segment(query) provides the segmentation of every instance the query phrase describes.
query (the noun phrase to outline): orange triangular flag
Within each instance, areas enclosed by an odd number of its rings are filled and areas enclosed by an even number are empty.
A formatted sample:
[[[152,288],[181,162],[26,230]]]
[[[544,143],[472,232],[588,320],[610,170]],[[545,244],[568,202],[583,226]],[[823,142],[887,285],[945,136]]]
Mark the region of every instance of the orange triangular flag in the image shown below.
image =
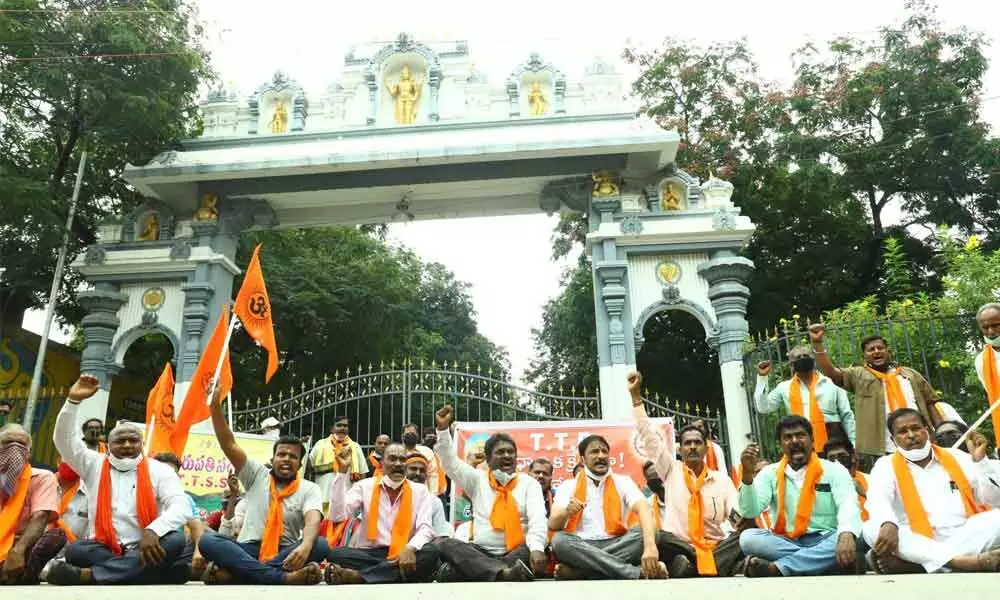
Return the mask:
[[[269,353],[265,379],[266,384],[278,369],[278,354],[273,325],[271,307],[259,259],[259,251],[262,244],[258,244],[254,250],[252,257],[234,305],[234,311],[241,321],[246,331],[257,343],[265,348]]]
[[[152,456],[162,452],[173,452],[172,437],[175,427],[173,406],[174,378],[171,363],[167,362],[162,373],[147,397],[146,411],[147,455]]]
[[[220,352],[226,351],[219,382],[220,390],[219,398],[223,398],[232,390],[233,380],[229,358],[229,348],[224,345],[229,323],[228,307],[224,307],[214,330],[201,355],[176,422],[175,429],[171,439],[171,444],[177,456],[181,458],[191,426],[210,417],[210,411],[207,405],[207,392],[219,361]]]

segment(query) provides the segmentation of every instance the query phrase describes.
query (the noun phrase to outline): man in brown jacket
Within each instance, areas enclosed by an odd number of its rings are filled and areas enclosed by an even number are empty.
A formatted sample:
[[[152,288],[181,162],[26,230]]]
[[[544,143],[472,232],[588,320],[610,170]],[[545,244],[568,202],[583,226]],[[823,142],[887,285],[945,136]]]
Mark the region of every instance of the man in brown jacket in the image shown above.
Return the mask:
[[[920,411],[935,428],[941,420],[939,412],[931,409],[938,401],[938,397],[930,383],[916,370],[894,364],[886,339],[877,335],[868,336],[860,342],[865,366],[835,367],[824,347],[825,328],[824,324],[815,324],[809,327],[809,335],[819,370],[836,384],[855,396],[856,438],[856,448],[859,453],[877,456],[894,451],[892,440],[887,436],[886,416],[895,409],[907,407]]]

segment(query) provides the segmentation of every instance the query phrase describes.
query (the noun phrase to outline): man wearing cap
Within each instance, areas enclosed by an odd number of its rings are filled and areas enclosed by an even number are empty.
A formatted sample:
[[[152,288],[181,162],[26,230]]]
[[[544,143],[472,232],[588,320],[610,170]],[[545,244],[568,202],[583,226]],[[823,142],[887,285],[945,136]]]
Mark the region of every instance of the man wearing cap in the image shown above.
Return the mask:
[[[259,423],[264,437],[273,441],[277,441],[280,437],[280,422],[274,417],[268,417]]]
[[[330,485],[337,467],[336,458],[343,447],[347,446],[351,448],[351,463],[348,475],[348,489],[355,482],[363,478],[369,471],[368,463],[361,447],[349,437],[350,423],[348,416],[336,417],[329,437],[317,442],[310,453],[309,458],[312,469],[314,480],[320,488],[325,512],[329,503]]]

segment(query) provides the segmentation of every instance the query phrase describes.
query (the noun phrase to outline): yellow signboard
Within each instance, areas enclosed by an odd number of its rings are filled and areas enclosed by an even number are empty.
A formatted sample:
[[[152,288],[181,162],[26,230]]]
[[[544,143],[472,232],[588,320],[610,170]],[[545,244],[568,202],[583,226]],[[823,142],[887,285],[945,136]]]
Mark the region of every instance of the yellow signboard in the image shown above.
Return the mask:
[[[181,461],[182,465],[180,476],[186,491],[196,497],[202,496],[219,495],[226,489],[228,476],[233,467],[223,453],[214,435],[210,434],[191,432]],[[272,456],[273,440],[246,434],[236,434],[237,442],[250,459],[262,463],[268,462]]]

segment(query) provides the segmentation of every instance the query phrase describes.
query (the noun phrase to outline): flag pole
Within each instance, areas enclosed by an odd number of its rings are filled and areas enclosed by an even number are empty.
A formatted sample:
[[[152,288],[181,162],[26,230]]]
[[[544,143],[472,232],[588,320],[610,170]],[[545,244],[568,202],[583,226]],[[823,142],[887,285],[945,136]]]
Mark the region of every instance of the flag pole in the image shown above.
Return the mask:
[[[147,426],[146,435],[146,441],[144,449],[143,454],[147,456],[151,447],[151,443],[153,435],[155,430],[156,417],[154,413],[151,417],[150,422]]]
[[[231,390],[227,395],[227,408],[228,424],[231,430],[232,429],[233,421],[233,404]]]
[[[998,398],[968,429],[955,443],[951,448],[954,449],[959,449],[965,442],[971,433],[975,431],[1000,405],[1000,398]]]
[[[218,382],[223,364],[228,352],[228,346],[238,318],[234,311],[231,317],[230,321],[215,370],[213,377],[209,386],[208,394],[206,396],[206,404],[211,405],[219,382]]]

